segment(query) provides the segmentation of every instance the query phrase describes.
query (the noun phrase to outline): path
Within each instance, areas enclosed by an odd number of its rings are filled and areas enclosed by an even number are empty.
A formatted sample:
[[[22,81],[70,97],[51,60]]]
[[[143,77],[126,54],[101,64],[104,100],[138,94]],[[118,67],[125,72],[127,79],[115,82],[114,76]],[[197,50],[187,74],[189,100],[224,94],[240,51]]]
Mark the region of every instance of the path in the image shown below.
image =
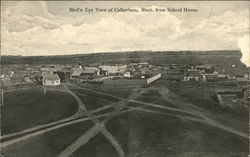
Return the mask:
[[[249,135],[246,133],[244,133],[234,129],[234,128],[227,126],[215,120],[215,117],[210,117],[212,116],[208,114],[208,112],[203,109],[198,107],[198,106],[185,102],[181,101],[181,100],[178,96],[173,93],[168,89],[165,86],[161,85],[159,89],[158,87],[159,92],[165,100],[170,102],[174,104],[180,108],[195,115],[199,115],[203,120],[201,121],[205,124],[210,125],[224,130],[240,136],[245,138],[249,138]]]
[[[92,138],[100,132],[107,138],[109,142],[113,145],[117,152],[119,156],[120,157],[124,157],[124,153],[118,142],[112,135],[108,130],[106,130],[104,122],[99,122],[99,120],[88,111],[87,110],[84,104],[80,98],[73,92],[68,88],[66,87],[70,93],[74,96],[80,106],[84,106],[85,112],[88,117],[95,123],[95,127],[94,127],[90,129],[80,137],[73,143],[70,145],[64,150],[59,154],[59,157],[67,157],[71,155],[72,153],[85,144]]]
[[[71,121],[72,122],[67,122],[41,130],[37,132],[27,135],[23,137],[2,143],[2,147],[4,148],[14,143],[19,142],[23,140],[28,139],[37,135],[66,126],[84,121],[96,119],[100,117],[107,117],[106,120],[118,114],[119,114],[136,110],[137,111],[150,113],[154,114],[169,115],[190,120],[213,126],[230,132],[243,137],[248,138],[248,135],[241,132],[235,130],[231,128],[213,120],[209,117],[205,116],[202,109],[197,109],[197,106],[191,104],[188,104],[188,107],[184,105],[187,103],[183,103],[177,99],[179,98],[173,95],[169,96],[169,91],[165,92],[166,87],[159,89],[159,93],[167,100],[179,107],[179,109],[159,105],[152,103],[148,103],[135,100],[141,93],[150,89],[145,89],[139,92],[138,93],[138,89],[135,89],[129,98],[125,99],[117,96],[101,92],[83,88],[79,87],[78,88],[86,90],[97,93],[103,95],[110,96],[116,98],[120,100],[119,102],[115,102],[106,106],[97,109],[90,112],[85,112],[89,114],[87,118],[83,118]],[[105,128],[98,131],[104,133],[104,135],[111,143],[115,147],[120,157],[124,153],[118,143],[112,136]],[[165,112],[157,111],[150,109],[145,109],[141,107],[143,106],[137,107],[133,107],[127,106],[129,102],[134,102],[139,103],[143,105],[170,111],[175,111],[173,114]],[[114,107],[117,106],[116,110],[112,112],[107,113],[98,115],[93,115],[93,113],[97,113],[111,107]],[[178,115],[180,113],[185,113],[191,115],[195,117]],[[127,108],[129,109],[125,111],[121,109]],[[77,99],[81,104],[81,99]],[[191,105],[192,105],[191,109],[187,108]],[[95,123],[99,124],[98,122]],[[83,142],[84,145],[84,139]]]

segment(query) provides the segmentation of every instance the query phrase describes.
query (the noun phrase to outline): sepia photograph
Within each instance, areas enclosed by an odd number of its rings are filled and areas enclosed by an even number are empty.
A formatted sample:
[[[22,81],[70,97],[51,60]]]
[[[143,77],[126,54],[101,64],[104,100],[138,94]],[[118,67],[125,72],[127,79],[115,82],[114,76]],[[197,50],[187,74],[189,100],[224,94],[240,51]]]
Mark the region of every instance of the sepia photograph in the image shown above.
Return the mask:
[[[0,119],[0,157],[7,157],[245,157],[249,156],[249,142],[250,66],[250,19],[249,1],[102,1],[15,1],[1,0],[1,44],[0,67]]]

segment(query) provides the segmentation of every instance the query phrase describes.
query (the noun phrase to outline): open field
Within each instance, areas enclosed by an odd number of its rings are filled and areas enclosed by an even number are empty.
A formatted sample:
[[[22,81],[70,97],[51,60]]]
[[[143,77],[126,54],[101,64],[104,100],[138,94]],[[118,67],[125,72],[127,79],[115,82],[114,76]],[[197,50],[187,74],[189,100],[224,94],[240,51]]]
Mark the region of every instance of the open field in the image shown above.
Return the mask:
[[[126,156],[131,157],[138,156],[145,157],[162,157],[169,156],[173,157],[186,156],[191,157],[195,156],[208,157],[245,157],[248,153],[247,140],[238,136],[216,128],[198,123],[180,120],[180,119],[167,116],[162,116],[138,112],[132,112],[130,113],[124,114],[112,119],[107,125],[107,129],[111,132],[121,145],[122,149],[126,152]],[[58,129],[14,145],[3,150],[3,154],[9,156],[17,156],[21,154],[24,156],[47,157],[52,157],[58,154],[89,128],[94,125],[89,121]],[[90,157],[113,157],[118,156],[110,143],[100,133],[85,145],[72,154],[72,156],[77,157],[83,156]]]
[[[80,87],[86,88],[87,89],[91,89],[97,91],[102,92],[113,95],[118,96],[124,98],[130,97],[129,96],[135,88],[142,87],[139,85],[129,85],[131,86],[127,85],[126,86],[122,85],[112,85],[96,84],[76,84]]]
[[[100,96],[96,98],[103,99],[107,99],[109,101],[116,101],[120,100],[118,99],[117,98],[104,95],[98,95],[98,93],[96,93],[92,92],[87,89],[86,90],[84,89],[73,89],[73,91],[79,95],[87,95],[91,97],[93,97]]]
[[[247,156],[248,152],[247,140],[243,138],[232,135],[232,134],[210,126],[204,125],[198,123],[187,121],[182,121],[182,120],[166,116],[160,116],[136,112],[132,112],[113,119],[108,123],[107,127],[111,132],[119,141],[128,154],[126,155],[129,157],[137,156],[150,157],[150,156],[159,157],[172,156],[170,157],[181,156],[185,156],[186,154],[190,154],[186,156],[201,156],[212,157],[216,156],[221,157],[233,157],[237,156],[242,157]]]
[[[205,87],[197,87],[194,85],[185,85],[173,83],[169,82],[170,81],[159,80],[150,85],[142,86],[141,85],[140,89],[146,89],[153,88],[144,92],[139,95],[134,99],[146,103],[151,103],[165,107],[169,107],[173,108],[182,109],[181,106],[183,106],[185,111],[193,112],[193,108],[196,113],[198,108],[198,114],[203,114],[206,116],[208,116],[216,121],[220,122],[225,125],[230,126],[247,134],[248,130],[248,124],[247,126],[248,118],[248,110],[244,108],[245,109],[235,109],[225,108],[221,106],[215,98],[214,88],[212,87],[209,88]],[[118,97],[126,98],[131,94],[134,88],[128,87],[117,88],[111,88],[114,86],[104,86],[98,85],[98,87],[91,85],[88,89],[100,92],[106,93],[105,97],[104,95],[89,91],[89,92],[83,90],[79,90],[79,93],[86,92],[92,96],[97,97],[99,102],[98,98],[103,98],[108,100],[114,102],[115,98]],[[162,85],[166,86],[173,94],[173,98],[166,100],[161,95],[158,90]],[[143,106],[143,104],[139,104],[135,102],[128,103],[133,105],[131,106],[138,107]],[[152,106],[145,106],[142,108],[152,109]],[[164,108],[154,108],[154,110],[160,111]],[[107,101],[103,101],[103,105],[107,103]],[[119,91],[126,91],[123,96],[123,92]],[[179,102],[183,105],[178,106]],[[97,103],[92,102],[93,105]],[[172,111],[167,111],[170,113]],[[184,105],[187,104],[188,106]],[[107,90],[112,89],[113,90]]]
[[[123,150],[128,157],[133,157],[137,156],[146,157],[163,157],[167,156],[174,157],[204,157],[245,157],[248,153],[248,141],[245,137],[248,131],[248,127],[247,123],[248,117],[233,110],[229,110],[222,107],[217,103],[213,96],[212,87],[208,89],[201,87],[193,89],[193,85],[183,86],[167,81],[160,80],[149,85],[138,87],[128,87],[114,88],[114,86],[108,86],[85,84],[78,85],[74,84],[69,85],[69,89],[74,93],[87,109],[84,116],[89,120],[75,124],[74,120],[66,125],[57,128],[18,142],[4,148],[3,154],[9,156],[14,156],[21,155],[30,157],[39,156],[53,157],[57,155],[74,142],[78,138],[83,135],[98,121],[106,121],[105,125],[107,130],[112,134]],[[108,157],[117,156],[117,152],[103,133],[99,132],[96,136],[91,137],[90,140],[74,152],[71,156]],[[43,96],[42,89],[39,96]],[[107,116],[97,117],[104,114]]]
[[[93,110],[109,104],[113,101],[111,101],[105,99],[92,96],[80,94],[78,94],[78,95],[85,105],[88,110]]]
[[[70,144],[84,132],[90,127],[94,124],[88,120],[87,122],[75,124],[68,127],[61,128],[33,138],[13,145],[2,151],[2,154],[7,156],[16,157],[22,156],[33,157],[54,157],[58,155],[64,148]]]
[[[43,93],[43,90],[39,89],[21,89],[19,90],[15,90],[4,94],[4,105],[1,110],[2,118],[1,127],[3,135],[20,131],[37,125],[44,124],[62,119],[70,116],[74,114],[78,109],[78,105],[73,97],[67,93],[47,90],[46,94]]]

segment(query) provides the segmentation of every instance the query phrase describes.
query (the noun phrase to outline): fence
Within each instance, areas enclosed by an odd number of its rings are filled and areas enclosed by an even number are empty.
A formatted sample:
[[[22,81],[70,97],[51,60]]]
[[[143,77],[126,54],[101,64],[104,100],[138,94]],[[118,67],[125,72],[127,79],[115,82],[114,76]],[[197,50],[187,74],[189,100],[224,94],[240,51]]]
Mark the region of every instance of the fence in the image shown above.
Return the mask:
[[[148,79],[147,80],[147,84],[149,84],[160,78],[161,78],[161,73],[158,74]]]

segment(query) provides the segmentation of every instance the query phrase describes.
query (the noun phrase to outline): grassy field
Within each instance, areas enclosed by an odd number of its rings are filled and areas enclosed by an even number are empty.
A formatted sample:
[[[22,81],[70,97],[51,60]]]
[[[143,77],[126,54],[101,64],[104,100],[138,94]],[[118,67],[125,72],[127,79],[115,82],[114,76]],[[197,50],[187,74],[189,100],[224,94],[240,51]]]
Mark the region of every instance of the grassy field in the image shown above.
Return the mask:
[[[108,123],[107,128],[114,136],[121,145],[126,154],[126,157],[167,157],[216,157],[245,157],[248,153],[248,140],[240,137],[210,126],[200,124],[188,121],[183,121],[179,119],[165,116],[161,116],[136,112],[132,112],[130,113],[121,115],[113,119]],[[50,132],[12,146],[5,150],[3,150],[3,155],[9,156],[44,157],[54,157],[74,141],[89,128],[94,125],[90,121],[73,125]],[[101,135],[100,133],[85,145],[72,154],[72,157],[116,157],[117,155],[111,144]]]
[[[245,157],[248,153],[248,140],[239,136],[212,126],[187,120],[181,120],[173,115],[192,116],[188,114],[150,106],[137,102],[130,102],[128,106],[141,108],[166,113],[166,115],[156,115],[139,111],[135,111],[117,116],[107,123],[107,129],[111,132],[121,145],[127,157],[221,157]],[[68,116],[76,111],[77,107],[75,100],[69,95],[65,93],[48,91],[45,96],[42,90],[21,90],[5,94],[8,96],[5,99],[6,105],[2,108],[5,115],[5,132],[21,129],[25,126],[27,128],[42,123],[48,122]],[[248,118],[238,110],[232,110],[226,109],[219,105],[214,96],[213,88],[194,87],[196,86],[191,84],[186,86],[180,85],[166,81],[156,81],[154,84],[143,86],[136,93],[144,89],[151,88],[140,94],[135,100],[155,104],[167,107],[178,108],[177,106],[164,99],[159,89],[163,85],[173,93],[180,102],[189,103],[203,109],[212,117],[225,125],[234,127],[241,131],[245,132],[248,127],[244,123]],[[55,130],[19,143],[15,144],[3,151],[4,155],[9,156],[21,156],[34,157],[40,156],[53,157],[58,154],[94,124],[91,121],[87,122],[76,124]],[[84,89],[71,89],[83,102],[88,110],[93,110],[121,100],[114,96],[125,98],[130,96],[134,89],[132,86],[124,87],[83,84]],[[99,134],[71,155],[77,157],[85,156],[88,157],[116,157],[117,154],[113,147],[106,139],[103,135]],[[109,108],[99,113],[105,113],[113,111],[116,108]],[[105,93],[110,95],[101,94],[90,90],[94,90]],[[18,98],[13,101],[12,97]],[[15,114],[6,115],[12,112]],[[29,97],[33,99],[26,99]]]
[[[18,157],[22,156],[29,157],[53,157],[57,156],[60,152],[73,142],[93,125],[93,123],[89,121],[86,122],[77,124],[55,130],[42,135],[38,136],[11,146],[4,150],[2,152],[3,155],[11,157]]]
[[[141,157],[164,157],[168,156],[173,157],[182,157],[186,156],[191,157],[197,156],[214,157],[245,157],[248,153],[248,142],[247,140],[210,126],[200,124],[188,121],[182,121],[178,119],[164,116],[159,116],[135,112],[119,116],[108,123],[108,128],[111,132],[120,142],[128,157],[140,156]]]
[[[114,117],[107,124],[107,128],[118,141],[123,149],[127,157],[219,157],[244,157],[248,155],[248,140],[239,136],[212,126],[181,119],[171,116],[162,116],[149,113],[135,112],[135,111]],[[76,124],[61,128],[13,145],[2,151],[5,156],[49,157],[53,157],[57,155],[70,144],[74,141],[88,129],[93,125],[92,121]],[[225,117],[234,122],[234,115],[226,111],[219,107],[214,109],[212,105],[217,105],[211,97],[212,95],[211,91],[197,88],[183,88],[168,82],[160,82],[165,85],[184,101],[194,104],[205,109],[212,115],[220,115],[223,119]],[[117,155],[112,145],[100,133],[85,145],[77,150],[72,156],[77,157],[116,157]],[[53,103],[59,102],[66,105],[64,98],[66,97],[65,93],[59,93],[47,92],[47,95],[43,95],[42,91],[20,91],[13,95],[9,95],[9,99],[14,96],[25,102],[29,104],[33,107],[25,112],[30,112],[40,106],[44,106],[41,100],[51,100],[47,104],[46,108],[50,108]],[[119,101],[119,99],[109,96],[96,93],[82,89],[74,89],[73,91],[80,97],[88,109],[91,110],[107,105],[110,103]],[[163,99],[157,90],[151,89],[142,94],[137,100],[156,104],[168,107],[177,107]],[[117,88],[97,86],[93,87],[92,89],[118,96],[128,97],[132,92],[134,88],[128,87]],[[155,108],[134,102],[130,102],[128,106],[139,107],[157,111],[161,111],[172,114],[177,114],[177,112],[163,110],[159,108]],[[35,122],[46,119],[49,113],[39,114],[36,113],[38,117]],[[24,100],[25,96],[34,94],[31,100]],[[159,81],[149,86],[142,87],[147,89],[151,86],[158,86]],[[21,125],[23,120],[29,120],[28,115],[26,118],[18,121]],[[110,112],[113,108],[100,112],[103,113]],[[70,96],[67,100],[72,99],[72,104],[76,102]],[[231,122],[227,122],[223,123],[231,126]],[[238,127],[243,126],[239,123],[237,123]],[[122,89],[125,93],[119,93]],[[52,99],[57,97],[57,101]],[[27,92],[27,95],[22,94]]]
[[[175,108],[177,107],[173,104],[172,104],[169,102],[163,99],[161,95],[160,95],[158,91],[152,89],[150,90],[149,90],[141,94],[142,95],[137,98],[136,99],[136,100],[144,102],[151,103],[163,106]]]
[[[249,128],[248,125],[249,116],[248,108],[234,108],[234,109],[221,106],[215,97],[215,87],[200,87],[197,85],[170,84],[169,82],[162,81],[158,81],[160,82],[156,82],[156,86],[160,84],[164,85],[174,93],[180,101],[189,103],[198,107],[205,110],[207,114],[208,114],[212,117],[214,117],[217,121],[241,131],[247,133]]]
[[[72,157],[117,157],[118,155],[114,148],[110,143],[102,134],[98,134],[97,136],[90,140],[87,144],[80,148],[75,152],[70,156]]]
[[[82,95],[78,94],[79,98],[81,99],[85,106],[86,106],[87,110],[93,110],[109,104],[113,102],[108,100],[107,100],[103,98],[100,98],[97,94],[96,96]]]
[[[20,131],[29,128],[33,127],[40,124],[44,124],[65,118],[70,116],[74,114],[78,109],[78,105],[74,98],[70,95],[66,93],[62,92],[50,91],[48,90],[46,94],[43,93],[43,90],[39,89],[31,89],[27,90],[17,90],[4,94],[4,105],[1,112],[2,116],[1,123],[2,124],[1,129],[3,135]]]
[[[92,97],[96,97],[100,99],[106,99],[106,100],[114,102],[120,100],[116,98],[111,96],[101,95],[97,93],[83,89],[73,89],[72,91],[79,95],[82,94],[82,95],[86,95]],[[104,93],[109,93],[107,92],[106,92]]]
[[[141,86],[132,85],[128,86],[130,85],[123,86],[125,85],[112,85],[96,84],[81,84],[82,87],[92,89],[96,91],[102,92],[113,95],[118,96],[124,98],[125,98],[129,97],[133,90],[136,88],[140,87]]]

